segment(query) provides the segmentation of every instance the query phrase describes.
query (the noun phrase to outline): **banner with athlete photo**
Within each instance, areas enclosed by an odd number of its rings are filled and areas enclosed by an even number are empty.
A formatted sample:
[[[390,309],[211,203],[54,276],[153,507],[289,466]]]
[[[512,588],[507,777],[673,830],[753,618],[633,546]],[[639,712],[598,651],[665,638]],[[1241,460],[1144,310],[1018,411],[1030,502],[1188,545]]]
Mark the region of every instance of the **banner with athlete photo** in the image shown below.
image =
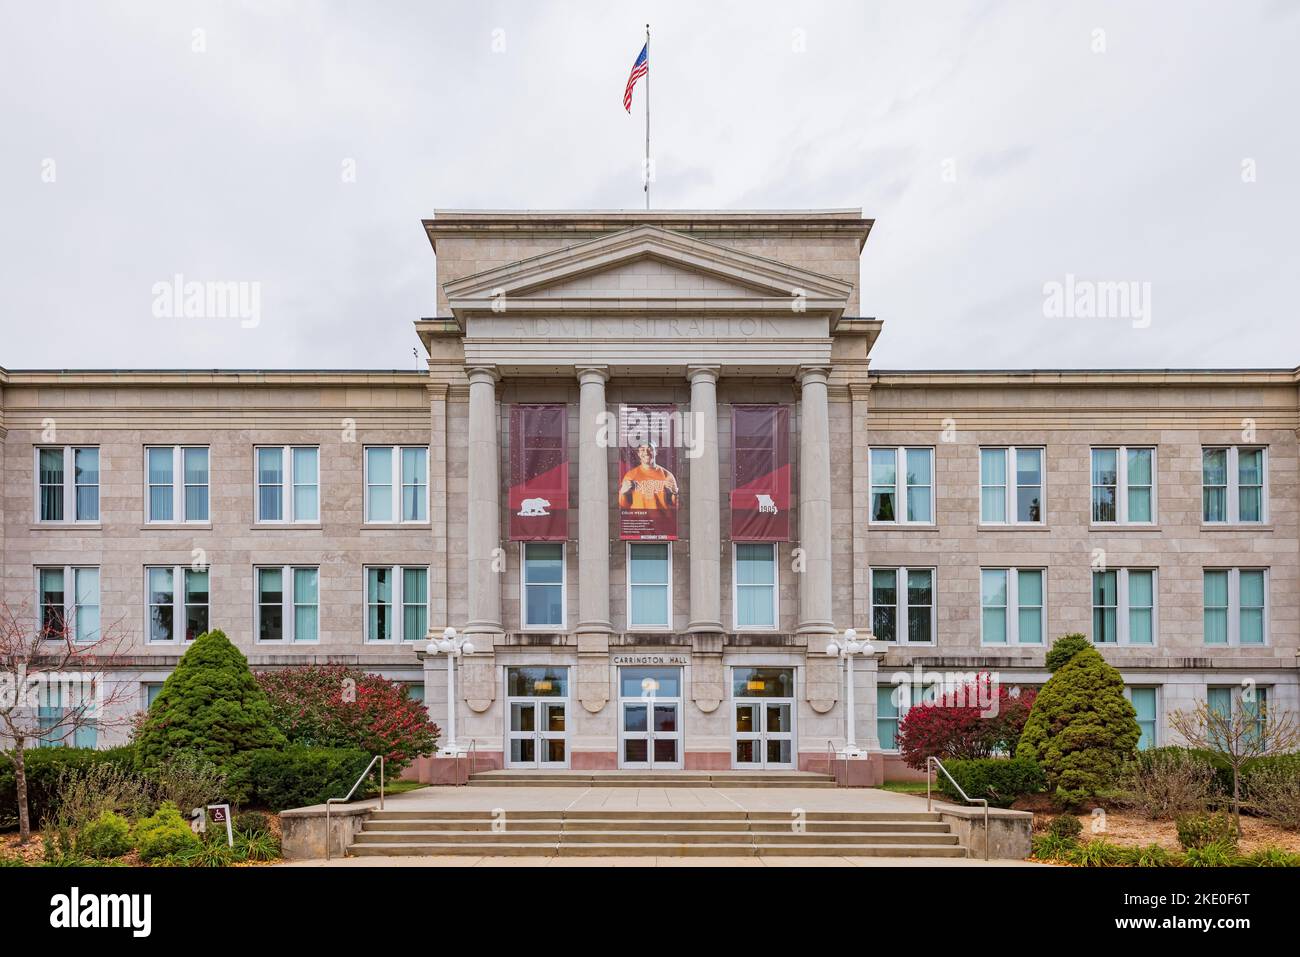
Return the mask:
[[[789,454],[789,407],[780,405],[732,405],[732,449],[731,536],[734,541],[764,542],[789,541],[791,533],[789,514],[791,480]]]
[[[510,409],[510,436],[509,539],[513,541],[567,541],[568,468],[567,435],[567,407],[561,404],[516,405]]]
[[[681,496],[676,476],[679,417],[674,405],[623,406],[619,415],[619,441],[620,465],[617,495],[621,540],[677,540],[677,516]]]

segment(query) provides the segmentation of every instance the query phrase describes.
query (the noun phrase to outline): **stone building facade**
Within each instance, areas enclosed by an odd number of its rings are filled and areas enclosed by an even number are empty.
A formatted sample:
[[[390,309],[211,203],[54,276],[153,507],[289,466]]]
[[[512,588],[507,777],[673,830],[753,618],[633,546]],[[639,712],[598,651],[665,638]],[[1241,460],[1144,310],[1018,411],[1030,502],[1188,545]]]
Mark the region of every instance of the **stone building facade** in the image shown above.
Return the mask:
[[[900,774],[891,734],[923,687],[988,670],[1013,687],[1041,685],[1046,647],[1061,633],[1087,633],[1125,677],[1149,745],[1173,742],[1168,715],[1202,700],[1239,707],[1243,689],[1262,689],[1271,707],[1300,708],[1297,479],[1300,371],[887,372],[871,363],[882,321],[860,317],[858,262],[873,223],[855,210],[780,212],[441,212],[423,224],[438,259],[437,316],[415,322],[430,359],[428,372],[0,371],[1,599],[35,611],[58,600],[72,616],[129,634],[130,655],[112,680],[136,684],[141,708],[184,651],[187,625],[222,627],[260,669],[310,661],[352,663],[407,683],[447,725],[447,656],[426,652],[427,638],[453,626],[475,646],[455,663],[456,742],[480,767],[611,768],[814,768],[856,744],[860,781]],[[690,446],[676,458],[676,540],[629,542],[620,537],[620,458],[601,426],[627,406],[679,409]],[[561,405],[567,418],[567,536],[547,546],[511,540],[512,408]],[[754,545],[732,541],[733,407],[788,409],[789,536]],[[846,663],[827,649],[849,626],[874,640],[853,664],[853,725],[846,723]],[[455,763],[423,761],[420,774],[443,780]]]

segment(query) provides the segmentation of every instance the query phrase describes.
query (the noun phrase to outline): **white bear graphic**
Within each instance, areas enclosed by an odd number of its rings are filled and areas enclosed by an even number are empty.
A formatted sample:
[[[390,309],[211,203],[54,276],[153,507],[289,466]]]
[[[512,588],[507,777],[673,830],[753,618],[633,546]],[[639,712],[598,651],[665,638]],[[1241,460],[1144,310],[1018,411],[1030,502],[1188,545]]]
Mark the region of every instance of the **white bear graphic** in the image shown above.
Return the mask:
[[[525,499],[521,502],[521,509],[517,514],[522,517],[530,517],[545,516],[550,514],[547,510],[551,504],[547,499],[537,497]]]
[[[760,494],[756,493],[757,504],[759,513],[764,513],[777,514],[778,510],[771,496],[767,494]]]

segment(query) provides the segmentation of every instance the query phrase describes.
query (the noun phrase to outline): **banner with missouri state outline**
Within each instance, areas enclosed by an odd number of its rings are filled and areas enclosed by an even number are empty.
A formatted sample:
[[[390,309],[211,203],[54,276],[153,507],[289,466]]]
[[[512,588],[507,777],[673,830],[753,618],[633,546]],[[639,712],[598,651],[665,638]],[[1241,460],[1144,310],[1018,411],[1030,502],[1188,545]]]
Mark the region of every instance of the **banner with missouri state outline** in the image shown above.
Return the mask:
[[[732,540],[740,542],[778,542],[790,540],[791,526],[789,514],[791,485],[791,467],[789,459],[790,409],[783,405],[732,405],[732,489],[730,497]]]
[[[563,542],[568,538],[568,468],[567,406],[560,404],[514,404],[510,411],[510,440],[509,537],[510,541]]]

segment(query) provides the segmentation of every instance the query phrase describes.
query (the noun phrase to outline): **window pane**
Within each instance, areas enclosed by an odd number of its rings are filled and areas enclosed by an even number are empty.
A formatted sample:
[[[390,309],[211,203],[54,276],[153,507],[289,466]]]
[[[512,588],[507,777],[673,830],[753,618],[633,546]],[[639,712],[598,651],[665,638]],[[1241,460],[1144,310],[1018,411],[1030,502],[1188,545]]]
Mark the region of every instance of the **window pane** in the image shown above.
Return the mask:
[[[1018,486],[1041,486],[1042,482],[1041,461],[1041,449],[1017,449],[1016,454],[1016,477]]]
[[[169,568],[151,568],[148,572],[148,582],[150,622],[149,641],[171,641],[174,637],[173,606],[174,593],[173,588],[173,570]]]
[[[897,571],[893,569],[873,569],[871,574],[872,582],[873,634],[878,640],[889,641],[896,639],[896,627],[898,598],[897,581]]]
[[[387,567],[372,567],[367,570],[367,600],[368,622],[367,639],[373,641],[386,641],[392,639],[392,569]]]
[[[871,521],[882,522],[892,522],[896,520],[895,495],[892,490],[877,489],[873,486],[871,498]]]
[[[283,636],[283,578],[282,571],[277,568],[258,569],[259,633],[260,641],[281,640]]]
[[[1042,492],[1041,487],[1030,487],[1018,486],[1017,491],[1017,521],[1031,523],[1042,521]]]
[[[1154,572],[1147,570],[1133,570],[1128,573],[1129,624],[1129,644],[1152,644],[1154,637],[1153,630],[1154,618],[1152,609],[1154,605]]]
[[[1021,607],[1039,606],[1043,605],[1043,597],[1042,580],[1043,574],[1041,570],[1020,570],[1017,577],[1018,593],[1018,600]]]
[[[1114,643],[1118,642],[1117,623],[1118,593],[1118,573],[1114,571],[1093,573],[1093,643]]]
[[[1228,572],[1224,570],[1204,572],[1203,581],[1205,642],[1209,644],[1228,644]]]
[[[871,487],[871,521],[892,522],[897,520],[896,501],[896,449],[872,449],[870,455]]]
[[[196,570],[190,569],[185,571],[185,605],[186,623],[185,640],[191,641],[208,631],[209,572],[205,570]]]
[[[1151,493],[1151,488],[1136,488],[1130,487],[1128,491],[1128,522],[1152,522]]]
[[[43,449],[39,452],[40,516],[42,521],[63,521],[64,505],[63,481],[64,477],[64,455],[62,449]]]
[[[907,474],[907,520],[914,522],[931,522],[932,480],[932,449],[906,449],[905,454]]]
[[[148,453],[149,508],[149,520],[154,521],[174,521],[173,500],[173,449],[169,448],[149,448]]]
[[[99,570],[95,568],[79,568],[74,571],[76,612],[75,637],[78,642],[93,642],[99,640],[100,635],[99,592],[100,577]]]
[[[927,523],[932,520],[931,502],[932,498],[932,487],[923,487],[919,488],[907,488],[907,521]]]
[[[426,488],[427,460],[427,450],[422,448],[408,448],[402,450],[402,521],[425,521],[427,517]]]
[[[877,687],[877,730],[881,748],[888,750],[896,750],[898,746],[897,741],[898,718],[899,710],[894,697],[896,689],[885,687]]]
[[[280,521],[284,520],[282,483],[284,478],[282,449],[277,448],[262,448],[258,450],[259,521]]]
[[[1219,522],[1226,521],[1227,449],[1204,449],[1203,454],[1203,522]]]
[[[1238,476],[1239,484],[1243,486],[1250,485],[1263,485],[1263,467],[1264,451],[1260,449],[1246,450],[1241,448],[1238,452]]]
[[[1006,522],[1006,452],[1001,449],[982,449],[981,455],[981,522]]]
[[[293,517],[295,521],[317,521],[319,517],[319,503],[318,448],[296,448],[292,450],[293,464],[293,488],[294,504]]]
[[[367,449],[367,485],[368,521],[392,521],[392,449],[385,447]]]
[[[736,543],[736,580],[738,585],[773,585],[775,580],[774,546],[769,544],[748,544]]]
[[[661,627],[668,625],[667,596],[667,586],[632,585],[631,593],[630,624],[634,626],[650,626]]]
[[[318,571],[314,569],[294,569],[294,640],[300,642],[318,640]]]
[[[871,484],[878,486],[896,486],[896,449],[890,448],[886,449],[872,449],[870,462],[871,470]]]
[[[630,575],[632,584],[666,584],[668,580],[669,545],[665,544],[635,544],[630,547]]]
[[[736,599],[737,605],[737,626],[743,628],[769,628],[775,626],[774,594],[774,586],[766,585],[746,585],[737,587]]]
[[[1265,639],[1264,630],[1265,583],[1263,570],[1244,570],[1239,573],[1240,612],[1240,644],[1263,644]]]
[[[1156,708],[1156,688],[1133,688],[1130,692],[1132,705],[1137,713],[1137,719],[1141,733],[1138,745],[1138,749],[1147,749],[1155,747]]]
[[[428,631],[428,570],[424,568],[404,568],[403,573],[403,639],[410,641],[424,640]]]
[[[99,450],[95,448],[79,448],[74,451],[74,462],[76,509],[76,519],[80,521],[94,521],[99,519]]]
[[[986,569],[981,572],[982,639],[985,643],[1002,644],[1007,641],[1007,619],[1006,615],[1007,591],[1007,571],[1000,569]]]
[[[563,546],[559,543],[530,543],[525,545],[525,566],[524,570],[525,582],[529,584],[559,584],[563,578]]]
[[[933,573],[929,570],[909,570],[907,575],[908,593],[908,606],[929,606],[933,604],[932,584],[933,580]]]
[[[932,450],[927,448],[921,449],[909,449],[905,451],[907,478],[907,485],[912,486],[926,486],[932,484],[931,466]]]
[[[1042,644],[1042,608],[1021,608],[1018,613],[1018,643],[1023,644]]]
[[[60,638],[65,627],[65,604],[64,575],[62,569],[41,569],[39,574],[42,630]]]

